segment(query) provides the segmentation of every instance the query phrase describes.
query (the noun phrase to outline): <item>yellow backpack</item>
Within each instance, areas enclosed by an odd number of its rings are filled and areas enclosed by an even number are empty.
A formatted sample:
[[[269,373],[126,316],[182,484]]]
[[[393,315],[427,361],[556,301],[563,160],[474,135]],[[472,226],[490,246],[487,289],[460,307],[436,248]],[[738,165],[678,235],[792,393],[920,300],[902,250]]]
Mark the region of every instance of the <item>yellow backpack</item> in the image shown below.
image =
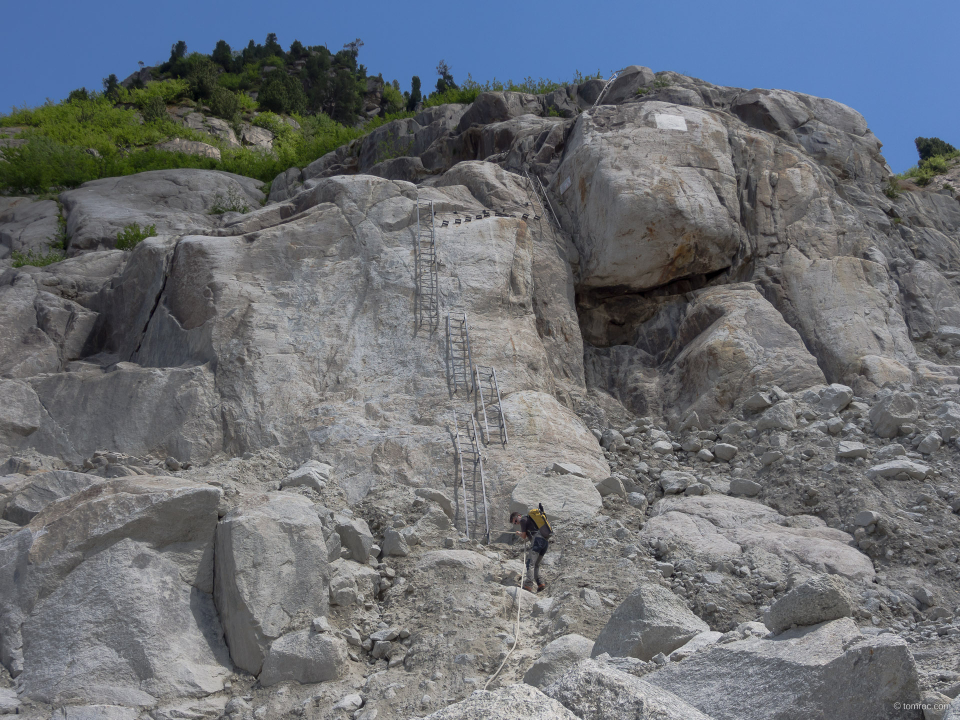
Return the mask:
[[[553,532],[546,515],[542,504],[538,504],[538,508],[531,508],[528,515],[535,523],[539,529],[539,533],[545,538],[549,538]]]

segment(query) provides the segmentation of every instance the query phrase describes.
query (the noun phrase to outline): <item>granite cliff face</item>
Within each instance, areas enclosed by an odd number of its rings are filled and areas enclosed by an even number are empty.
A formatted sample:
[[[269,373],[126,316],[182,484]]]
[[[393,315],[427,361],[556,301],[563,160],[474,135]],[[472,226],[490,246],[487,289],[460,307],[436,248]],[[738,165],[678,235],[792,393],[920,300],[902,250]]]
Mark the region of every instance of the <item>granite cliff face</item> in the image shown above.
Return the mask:
[[[863,116],[838,102],[780,90],[742,90],[633,66],[607,88],[597,80],[542,96],[485,92],[472,105],[429,108],[276,178],[268,191],[250,179],[212,171],[170,170],[91,182],[48,205],[8,197],[0,208],[0,242],[27,249],[63,208],[70,258],[45,268],[0,266],[0,462],[0,578],[0,705],[34,717],[415,717],[506,717],[519,702],[551,717],[744,717],[702,681],[707,669],[756,707],[778,707],[779,717],[809,717],[839,704],[864,717],[920,717],[892,709],[933,692],[958,695],[957,463],[960,319],[960,204],[950,191],[903,187],[895,199],[883,193],[891,173]],[[541,501],[559,528],[546,562],[547,596],[518,591],[520,548],[502,543],[506,515]],[[494,368],[500,396],[471,394],[455,377],[459,355],[447,335],[463,312],[469,327],[468,375]],[[417,238],[433,232],[436,242],[437,322],[416,323],[415,305],[425,294]],[[158,231],[130,252],[112,249],[117,232],[134,221]],[[469,431],[471,413],[478,424],[485,485],[476,497]],[[258,208],[248,213],[209,214],[226,193]],[[750,664],[776,665],[778,687],[755,687]],[[476,695],[517,640],[493,692]],[[864,693],[875,703],[853,711]]]

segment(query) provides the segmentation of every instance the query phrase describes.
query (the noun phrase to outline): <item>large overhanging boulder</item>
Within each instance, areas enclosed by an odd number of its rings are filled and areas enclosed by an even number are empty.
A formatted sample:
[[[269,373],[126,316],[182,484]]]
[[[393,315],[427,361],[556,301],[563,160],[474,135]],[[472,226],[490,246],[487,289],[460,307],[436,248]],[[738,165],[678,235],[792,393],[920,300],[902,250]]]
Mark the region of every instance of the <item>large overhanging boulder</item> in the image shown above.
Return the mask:
[[[557,181],[562,199],[578,217],[582,284],[586,287],[617,287],[636,291],[650,289],[687,276],[715,272],[731,266],[744,236],[740,223],[738,192],[727,128],[714,115],[702,110],[652,101],[647,103],[598,108],[580,116],[569,138]]]

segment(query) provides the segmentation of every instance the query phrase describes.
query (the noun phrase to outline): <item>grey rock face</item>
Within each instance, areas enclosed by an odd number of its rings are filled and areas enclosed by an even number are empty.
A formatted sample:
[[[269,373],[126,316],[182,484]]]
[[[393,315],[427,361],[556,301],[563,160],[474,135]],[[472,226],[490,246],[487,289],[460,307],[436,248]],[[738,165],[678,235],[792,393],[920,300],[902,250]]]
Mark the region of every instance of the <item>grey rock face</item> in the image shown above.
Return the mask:
[[[32,201],[28,198],[4,198],[4,200],[16,200],[20,202],[10,202],[0,205],[0,247],[5,247],[9,251],[27,252],[31,251],[45,253],[49,245],[56,240],[59,229],[59,208],[53,200]]]
[[[657,584],[644,583],[638,586],[616,610],[597,638],[591,655],[595,657],[605,652],[615,657],[635,657],[645,661],[660,653],[668,654],[684,644],[699,633],[709,630],[708,626],[688,609],[681,599],[668,590]]]
[[[686,702],[680,697],[640,678],[594,660],[586,660],[551,684],[544,688],[544,693],[557,700],[583,720],[605,720],[609,718],[635,718],[639,720],[711,720],[708,716]]]
[[[884,397],[871,407],[869,417],[875,433],[879,436],[885,438],[896,437],[901,425],[912,422],[918,418],[918,409],[916,401],[904,393],[897,392]]]
[[[893,703],[918,703],[920,696],[916,667],[906,644],[902,639],[891,635],[862,637],[851,619],[846,618],[785,633],[772,640],[754,639],[715,645],[694,655],[681,663],[672,663],[645,677],[648,682],[674,693],[716,720],[748,720],[775,717],[789,718],[842,717],[857,720],[900,718],[903,713]],[[765,678],[764,682],[755,682],[756,676]]]
[[[791,590],[774,603],[764,617],[764,623],[772,631],[779,632],[788,628],[792,625],[806,626],[850,616],[853,611],[853,601],[839,576],[821,575],[805,582]]]
[[[556,639],[546,645],[543,649],[540,656],[524,675],[523,679],[525,683],[542,689],[559,678],[571,668],[580,662],[590,657],[595,642],[576,634],[569,634]]]
[[[222,690],[229,660],[211,594],[213,587],[213,541],[220,491],[171,478],[137,477],[106,481],[59,502],[34,518],[29,527],[0,541],[0,659],[14,675],[21,674],[25,696],[48,703],[105,702],[131,706],[152,705],[161,697],[202,695]]]
[[[143,227],[154,224],[159,235],[176,235],[195,229],[208,230],[217,226],[219,219],[209,214],[219,196],[222,201],[232,193],[254,208],[264,196],[259,190],[260,182],[247,177],[214,171],[178,169],[151,171],[133,175],[92,181],[75,190],[66,191],[59,196],[66,213],[71,254],[84,250],[114,247],[117,235],[125,226],[136,223]]]
[[[292,681],[303,684],[324,682],[336,679],[341,675],[346,658],[346,647],[344,641],[326,634],[317,634],[308,629],[284,635],[272,642],[263,663],[263,667],[259,677],[260,684],[265,687],[286,681]]]
[[[220,405],[212,371],[207,367],[157,369],[140,367],[131,363],[120,363],[110,372],[52,374],[31,379],[30,387],[47,409],[38,431],[29,435],[20,445],[78,462],[106,446],[130,455],[158,454],[196,462],[205,460],[222,447]],[[86,408],[83,414],[76,413],[77,406]]]
[[[217,528],[215,598],[233,663],[254,675],[259,673],[271,641],[316,617],[325,615],[328,607],[330,573],[321,523],[312,504],[302,496],[284,493],[271,496],[261,505],[244,507],[226,516]]]
[[[55,471],[31,477],[23,483],[6,502],[2,514],[3,518],[24,526],[48,505],[57,500],[74,494],[103,480],[97,476],[67,471]]]
[[[566,709],[562,704],[529,685],[521,683],[492,691],[476,691],[466,699],[426,716],[422,720],[475,720],[481,718],[488,720],[515,720],[518,716],[532,720],[578,720],[578,716]]]

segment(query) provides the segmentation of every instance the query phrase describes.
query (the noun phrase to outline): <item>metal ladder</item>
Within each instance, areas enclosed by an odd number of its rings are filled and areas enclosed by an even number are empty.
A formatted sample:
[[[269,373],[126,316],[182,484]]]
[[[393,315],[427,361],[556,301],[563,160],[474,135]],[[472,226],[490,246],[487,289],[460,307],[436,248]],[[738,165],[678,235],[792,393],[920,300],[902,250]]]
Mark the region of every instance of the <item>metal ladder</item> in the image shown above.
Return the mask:
[[[500,443],[505,446],[508,440],[507,430],[501,404],[501,400],[498,381],[495,369],[491,366],[480,366],[475,366],[476,387],[475,404],[476,408],[475,413],[478,420],[482,417],[486,445],[491,442],[490,422],[491,418]]]
[[[606,82],[595,102],[591,107],[591,110],[599,106],[606,95],[613,82],[614,82],[623,70],[623,68],[613,73],[609,79]]]
[[[480,446],[479,432],[473,415],[453,409],[455,441],[463,498],[464,530],[467,538],[471,540],[471,517],[473,522],[475,538],[481,531],[481,519],[484,542],[489,543],[490,532],[483,462]],[[462,422],[466,437],[461,437],[460,427]]]
[[[541,217],[547,214],[545,208],[549,208],[549,215],[557,229],[562,229],[544,188],[538,176],[532,176],[524,166],[523,173],[533,189],[537,202],[541,209],[540,213]]]
[[[474,387],[473,368],[467,319],[465,312],[450,312],[447,316],[448,364],[448,380],[452,393],[456,393],[462,385],[468,398]]]
[[[418,328],[426,324],[432,331],[439,326],[439,290],[434,207],[433,201],[417,201],[417,211],[416,278],[415,315]],[[429,212],[429,218],[425,217],[426,212],[421,212],[421,207]]]

